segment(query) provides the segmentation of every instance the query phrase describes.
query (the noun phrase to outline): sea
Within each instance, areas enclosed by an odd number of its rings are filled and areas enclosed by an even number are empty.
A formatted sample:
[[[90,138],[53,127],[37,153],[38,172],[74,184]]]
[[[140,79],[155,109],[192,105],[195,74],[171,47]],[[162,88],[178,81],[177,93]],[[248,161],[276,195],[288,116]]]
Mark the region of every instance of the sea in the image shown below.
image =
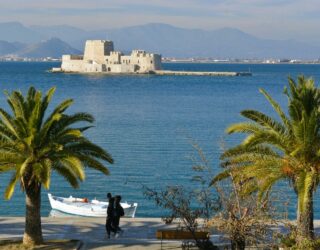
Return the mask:
[[[42,189],[42,216],[48,216],[51,209],[47,196],[48,192],[58,196],[70,196],[104,200],[108,192],[123,196],[123,201],[138,202],[137,217],[160,217],[165,212],[151,200],[146,199],[143,193],[144,187],[161,189],[167,186],[180,185],[192,190],[196,184],[190,180],[196,174],[192,169],[197,153],[193,147],[198,144],[209,163],[212,175],[221,171],[219,157],[223,149],[240,142],[243,137],[236,135],[226,135],[225,130],[230,124],[244,120],[240,115],[240,111],[246,109],[256,109],[276,117],[272,109],[258,89],[263,87],[286,110],[287,100],[283,93],[289,76],[295,78],[301,74],[314,79],[319,86],[320,80],[320,65],[286,64],[217,64],[195,63],[165,63],[162,68],[170,70],[209,71],[252,71],[252,77],[168,76],[146,75],[109,75],[49,73],[49,69],[60,66],[58,62],[0,62],[0,107],[9,110],[4,91],[21,90],[24,94],[31,85],[44,92],[56,85],[56,91],[49,110],[59,103],[68,98],[74,99],[74,105],[66,112],[90,112],[95,118],[94,127],[84,133],[88,138],[105,149],[113,156],[115,163],[107,166],[111,174],[107,176],[86,168],[86,180],[81,184],[79,189],[73,189],[61,176],[52,175],[50,190]],[[11,200],[4,200],[3,195],[5,188],[9,181],[11,175],[0,173],[0,216],[24,216],[25,210],[24,195],[18,184]],[[283,184],[278,187],[287,189],[282,198],[289,200],[289,218],[295,218],[296,197],[289,185]],[[320,219],[320,204],[319,193],[315,193],[315,218]]]

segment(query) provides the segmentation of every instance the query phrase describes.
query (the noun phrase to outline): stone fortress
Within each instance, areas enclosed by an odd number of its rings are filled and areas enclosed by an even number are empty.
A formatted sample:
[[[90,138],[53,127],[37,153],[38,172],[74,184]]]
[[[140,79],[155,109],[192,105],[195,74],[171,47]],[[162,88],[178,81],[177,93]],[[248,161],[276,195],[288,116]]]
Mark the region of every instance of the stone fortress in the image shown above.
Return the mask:
[[[161,55],[151,53],[147,53],[143,50],[133,50],[131,55],[124,55],[118,51],[114,51],[113,41],[103,40],[87,40],[85,46],[84,55],[62,55],[62,61],[61,68],[53,68],[52,71],[70,72],[89,73],[152,73],[158,70],[161,70]]]
[[[105,40],[87,40],[85,46],[84,55],[62,55],[62,63],[60,68],[52,68],[51,72],[56,73],[60,72],[71,73],[94,73],[117,74],[146,74],[169,75],[200,76],[251,76],[252,72],[220,72],[182,71],[162,70],[161,57],[159,54],[148,53],[143,50],[133,50],[130,55],[124,55],[118,51],[114,51],[113,41]]]

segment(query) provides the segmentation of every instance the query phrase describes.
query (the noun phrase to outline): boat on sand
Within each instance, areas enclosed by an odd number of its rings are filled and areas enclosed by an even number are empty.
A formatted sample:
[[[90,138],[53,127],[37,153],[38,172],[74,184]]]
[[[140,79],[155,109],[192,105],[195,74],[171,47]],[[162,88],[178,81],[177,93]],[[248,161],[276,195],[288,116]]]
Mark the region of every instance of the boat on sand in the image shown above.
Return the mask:
[[[78,198],[70,196],[66,198],[67,197],[62,197],[54,196],[48,192],[48,196],[51,207],[55,210],[74,215],[93,217],[106,217],[107,212],[108,202],[96,200],[97,199],[89,200],[86,198]],[[124,208],[125,217],[130,217],[134,218],[138,204],[134,203],[130,204],[126,202],[121,202],[121,206]]]

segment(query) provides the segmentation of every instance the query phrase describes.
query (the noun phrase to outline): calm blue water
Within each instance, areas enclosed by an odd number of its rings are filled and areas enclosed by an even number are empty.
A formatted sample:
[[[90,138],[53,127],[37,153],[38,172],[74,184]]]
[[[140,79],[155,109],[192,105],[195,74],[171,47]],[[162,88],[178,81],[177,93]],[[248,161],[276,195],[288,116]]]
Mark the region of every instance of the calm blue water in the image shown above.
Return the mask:
[[[287,104],[282,91],[289,75],[294,77],[302,73],[308,76],[313,76],[319,83],[320,77],[320,65],[270,65],[226,64],[164,64],[165,69],[203,71],[252,71],[254,75],[250,77],[202,77],[180,76],[103,76],[47,73],[46,70],[59,65],[55,63],[0,63],[0,82],[1,90],[12,90],[19,89],[25,92],[31,84],[44,91],[53,86],[58,87],[52,103],[54,105],[69,97],[74,98],[75,104],[69,112],[83,111],[92,113],[96,118],[95,127],[86,133],[89,138],[109,151],[115,159],[115,165],[109,166],[111,176],[103,176],[97,172],[88,170],[86,180],[78,190],[74,190],[61,178],[54,175],[50,191],[56,195],[66,196],[70,195],[82,197],[104,199],[107,192],[123,195],[124,200],[138,202],[139,206],[137,216],[161,216],[161,211],[150,201],[145,200],[142,193],[142,185],[157,187],[175,184],[189,185],[192,174],[190,156],[193,152],[189,138],[196,140],[211,160],[215,172],[219,171],[218,160],[222,140],[229,144],[238,142],[239,138],[224,136],[224,130],[229,124],[242,120],[238,112],[247,108],[254,108],[268,113],[273,112],[258,90],[261,86],[283,105]],[[19,216],[24,215],[24,198],[18,186],[11,201],[0,200],[0,216],[6,215]],[[50,210],[46,189],[43,193],[42,214],[46,217]],[[2,174],[0,178],[0,194],[2,198],[9,177]],[[8,109],[4,95],[0,93],[0,106]],[[316,193],[316,207],[320,208],[320,201]],[[320,219],[319,209],[315,209],[317,219]],[[294,203],[294,193],[288,193]],[[294,217],[294,205],[290,210]]]

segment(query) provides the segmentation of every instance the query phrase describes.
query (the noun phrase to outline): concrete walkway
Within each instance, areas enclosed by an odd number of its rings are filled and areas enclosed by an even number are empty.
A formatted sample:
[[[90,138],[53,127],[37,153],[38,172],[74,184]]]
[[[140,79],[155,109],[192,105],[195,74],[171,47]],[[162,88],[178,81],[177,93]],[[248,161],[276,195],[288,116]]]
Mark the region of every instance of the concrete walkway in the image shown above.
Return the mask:
[[[161,242],[155,238],[157,228],[158,229],[168,228],[177,226],[177,224],[169,225],[165,225],[160,218],[122,218],[120,227],[125,231],[119,238],[106,239],[105,235],[104,218],[93,218],[71,217],[58,218],[52,217],[43,217],[42,220],[43,232],[45,239],[81,239],[84,243],[81,249],[124,249],[128,250],[149,249],[161,249],[161,243]],[[0,217],[0,239],[18,238],[22,238],[24,230],[24,217]],[[162,249],[181,249],[181,241],[164,241],[162,247]]]
[[[172,228],[177,227],[177,223],[166,225],[162,222],[160,218],[122,218],[120,226],[125,232],[118,238],[107,239],[105,236],[105,218],[67,217],[43,217],[42,220],[43,232],[45,239],[75,239],[82,240],[84,244],[81,249],[114,250],[122,249],[127,250],[148,250],[161,249],[161,241],[156,239],[156,231],[159,229]],[[0,239],[21,239],[24,231],[24,217],[0,217]],[[174,249],[181,249],[181,241],[164,241],[162,247],[163,250]],[[222,243],[221,235],[217,234],[211,236],[211,238],[215,244]],[[320,234],[320,220],[314,220],[316,234]]]

